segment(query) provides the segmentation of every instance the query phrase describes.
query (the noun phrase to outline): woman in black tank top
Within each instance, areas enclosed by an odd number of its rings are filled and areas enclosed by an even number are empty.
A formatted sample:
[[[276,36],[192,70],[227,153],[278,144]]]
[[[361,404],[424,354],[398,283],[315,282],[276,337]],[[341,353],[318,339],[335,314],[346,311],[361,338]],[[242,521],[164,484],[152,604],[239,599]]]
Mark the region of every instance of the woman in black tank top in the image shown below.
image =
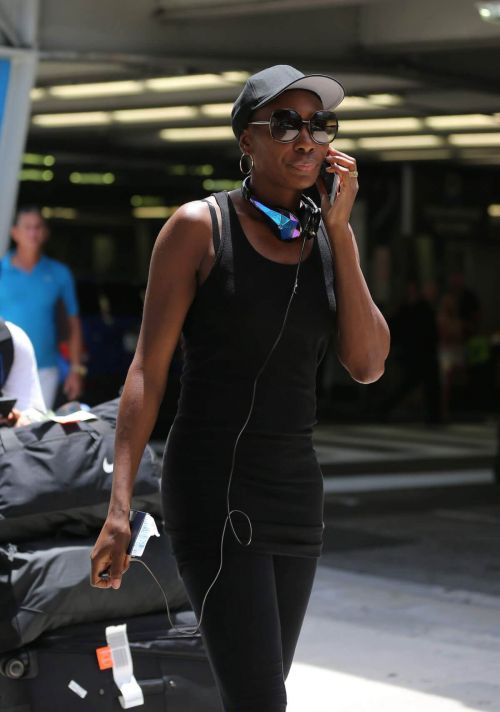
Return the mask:
[[[117,430],[114,478],[109,513],[92,555],[92,584],[97,586],[118,588],[129,561],[125,553],[130,536],[128,517],[135,473],[164,392],[170,359],[182,332],[184,355],[181,396],[165,452],[162,487],[165,521],[183,581],[198,618],[225,712],[283,712],[286,708],[285,684],[311,589],[323,531],[323,481],[311,440],[316,417],[315,374],[333,332],[339,359],[354,379],[365,384],[380,378],[389,347],[388,327],[372,300],[360,269],[356,242],[348,221],[358,186],[355,160],[331,146],[338,125],[330,109],[343,99],[343,89],[334,79],[321,75],[306,75],[282,64],[250,77],[233,107],[232,124],[242,152],[242,168],[248,173],[242,189],[182,206],[161,231],[153,252],[140,339],[122,394]],[[338,176],[339,186],[333,205],[318,172],[326,160],[328,174]],[[320,192],[321,210],[302,192],[315,184]]]

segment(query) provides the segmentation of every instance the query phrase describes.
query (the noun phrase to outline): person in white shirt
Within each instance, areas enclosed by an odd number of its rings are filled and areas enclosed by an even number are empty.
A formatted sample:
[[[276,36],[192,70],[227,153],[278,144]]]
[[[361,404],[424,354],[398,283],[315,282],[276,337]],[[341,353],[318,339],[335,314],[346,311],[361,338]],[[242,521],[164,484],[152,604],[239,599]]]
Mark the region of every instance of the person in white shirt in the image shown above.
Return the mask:
[[[19,327],[11,322],[7,321],[5,323],[12,337],[14,354],[12,364],[2,389],[3,396],[17,399],[15,406],[8,416],[0,419],[0,425],[24,425],[35,419],[30,417],[36,413],[44,414],[47,410],[42,393],[33,346],[27,334]]]

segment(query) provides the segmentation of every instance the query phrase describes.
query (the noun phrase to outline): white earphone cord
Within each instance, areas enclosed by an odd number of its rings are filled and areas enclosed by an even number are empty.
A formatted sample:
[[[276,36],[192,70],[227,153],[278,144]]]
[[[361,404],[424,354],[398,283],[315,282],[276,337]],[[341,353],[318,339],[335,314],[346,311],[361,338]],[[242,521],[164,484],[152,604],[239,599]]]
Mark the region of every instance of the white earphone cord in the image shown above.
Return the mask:
[[[295,275],[293,288],[289,299],[280,330],[272,346],[254,380],[249,411],[245,420],[237,436],[233,447],[231,467],[229,475],[226,496],[226,502],[227,512],[221,535],[220,548],[220,561],[218,569],[203,598],[198,625],[194,628],[179,628],[173,624],[170,613],[168,598],[160,582],[148,565],[139,558],[131,558],[131,562],[140,563],[145,567],[161,589],[165,601],[168,620],[172,629],[179,634],[191,636],[198,633],[202,622],[206,602],[209,594],[219,577],[223,567],[223,546],[228,521],[236,541],[242,546],[249,546],[252,540],[253,532],[251,520],[247,514],[241,510],[235,509],[230,509],[230,492],[236,461],[236,454],[240,439],[248,425],[254,408],[257,385],[260,378],[283,335],[292,302],[298,287],[298,278],[307,237],[304,236]],[[235,530],[232,520],[232,514],[239,513],[248,521],[249,529],[249,537],[246,542],[242,542]]]

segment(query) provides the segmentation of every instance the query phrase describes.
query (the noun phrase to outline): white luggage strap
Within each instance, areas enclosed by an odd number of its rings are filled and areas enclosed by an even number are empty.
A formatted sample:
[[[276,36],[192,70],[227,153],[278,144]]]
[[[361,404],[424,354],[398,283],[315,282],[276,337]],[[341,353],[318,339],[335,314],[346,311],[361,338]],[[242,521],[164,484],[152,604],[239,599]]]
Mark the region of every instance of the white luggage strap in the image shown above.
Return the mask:
[[[133,665],[127,633],[127,624],[123,624],[116,626],[108,626],[105,631],[107,642],[111,650],[111,654],[113,663],[112,671],[114,680],[121,693],[119,700],[122,708],[126,709],[142,705],[144,704],[144,695],[133,674]]]

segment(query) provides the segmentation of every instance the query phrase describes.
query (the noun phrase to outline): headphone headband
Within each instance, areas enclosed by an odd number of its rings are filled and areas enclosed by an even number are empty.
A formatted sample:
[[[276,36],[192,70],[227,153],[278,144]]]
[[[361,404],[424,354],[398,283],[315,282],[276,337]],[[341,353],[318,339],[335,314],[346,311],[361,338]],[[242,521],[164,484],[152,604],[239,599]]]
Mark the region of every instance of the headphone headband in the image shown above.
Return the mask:
[[[247,176],[242,183],[241,190],[243,197],[264,215],[273,232],[278,239],[289,242],[301,236],[311,240],[316,236],[321,217],[321,209],[306,195],[302,194],[298,215],[286,209],[277,207],[270,207],[259,201],[254,194],[251,187],[250,176]]]

